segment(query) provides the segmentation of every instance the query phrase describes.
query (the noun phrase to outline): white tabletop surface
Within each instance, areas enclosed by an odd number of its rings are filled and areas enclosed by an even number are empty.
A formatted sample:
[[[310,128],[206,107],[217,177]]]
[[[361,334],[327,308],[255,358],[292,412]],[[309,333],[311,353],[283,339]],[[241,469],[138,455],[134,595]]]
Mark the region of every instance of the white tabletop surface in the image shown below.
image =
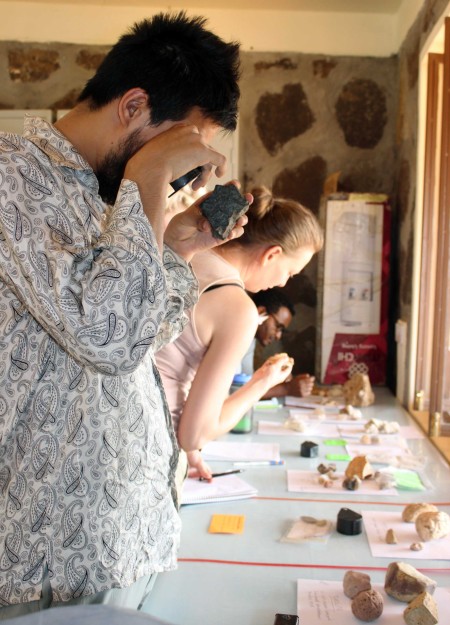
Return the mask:
[[[241,476],[259,491],[254,499],[182,507],[181,513],[183,525],[178,571],[159,575],[154,588],[144,608],[147,613],[175,625],[273,625],[275,613],[297,614],[297,579],[341,581],[346,570],[358,568],[370,574],[374,583],[382,583],[390,559],[372,556],[365,531],[360,536],[345,536],[334,531],[326,543],[311,542],[298,544],[281,543],[280,539],[292,521],[303,515],[335,521],[340,508],[347,507],[357,512],[374,510],[401,511],[406,504],[425,501],[437,504],[440,510],[450,513],[450,467],[426,437],[406,441],[415,458],[423,457],[427,460],[422,474],[429,488],[421,492],[400,492],[396,496],[377,497],[327,490],[317,493],[303,493],[287,492],[286,470],[315,470],[319,462],[326,462],[323,453],[331,451],[344,453],[343,447],[331,448],[323,445],[323,439],[316,439],[312,436],[264,436],[256,434],[258,419],[284,421],[288,411],[281,409],[255,412],[255,422],[252,434],[228,434],[223,440],[240,442],[247,441],[279,443],[284,466],[247,467]],[[376,404],[362,409],[364,419],[374,418],[393,421],[409,426],[414,423],[387,389],[375,388]],[[242,535],[209,534],[208,529],[212,514],[245,514],[245,527]],[[450,587],[450,562],[445,560],[408,559],[409,563],[436,580],[439,586]],[[319,458],[300,458],[299,451],[302,440],[316,440],[319,444]],[[214,470],[229,468],[232,463],[209,463]],[[337,462],[338,470],[344,470],[349,462]]]

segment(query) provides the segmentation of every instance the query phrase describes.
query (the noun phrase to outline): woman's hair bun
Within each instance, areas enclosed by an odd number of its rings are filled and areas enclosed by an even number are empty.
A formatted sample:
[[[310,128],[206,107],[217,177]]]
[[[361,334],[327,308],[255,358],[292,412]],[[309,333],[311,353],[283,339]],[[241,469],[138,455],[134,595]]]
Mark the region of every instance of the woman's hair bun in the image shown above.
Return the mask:
[[[263,218],[273,207],[274,203],[274,199],[272,194],[268,188],[264,186],[257,186],[250,190],[250,192],[253,196],[254,200],[250,208],[253,215],[258,219]]]

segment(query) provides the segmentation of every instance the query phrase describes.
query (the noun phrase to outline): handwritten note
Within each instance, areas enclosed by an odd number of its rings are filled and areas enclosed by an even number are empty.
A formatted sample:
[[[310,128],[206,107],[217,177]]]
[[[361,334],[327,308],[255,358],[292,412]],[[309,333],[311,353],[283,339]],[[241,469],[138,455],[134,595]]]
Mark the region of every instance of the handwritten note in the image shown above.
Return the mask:
[[[234,515],[214,514],[211,519],[209,529],[209,533],[243,534],[244,529],[245,515]]]

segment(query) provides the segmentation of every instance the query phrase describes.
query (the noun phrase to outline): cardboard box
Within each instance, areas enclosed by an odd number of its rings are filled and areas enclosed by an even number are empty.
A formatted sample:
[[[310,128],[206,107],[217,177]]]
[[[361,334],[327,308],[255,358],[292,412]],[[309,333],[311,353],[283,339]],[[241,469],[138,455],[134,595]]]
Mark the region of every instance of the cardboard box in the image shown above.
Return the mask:
[[[388,311],[388,288],[391,215],[387,196],[368,194],[334,194],[322,199],[321,216],[325,231],[325,245],[319,260],[318,289],[318,345],[316,363],[316,375],[323,384],[343,384],[354,373],[367,373],[373,385],[385,384],[386,378]]]

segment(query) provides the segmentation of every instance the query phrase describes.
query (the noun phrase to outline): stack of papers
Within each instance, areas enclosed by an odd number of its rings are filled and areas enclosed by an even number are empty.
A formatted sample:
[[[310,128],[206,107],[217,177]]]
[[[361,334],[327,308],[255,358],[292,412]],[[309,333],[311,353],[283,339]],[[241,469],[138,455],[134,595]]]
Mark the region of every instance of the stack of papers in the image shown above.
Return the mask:
[[[181,505],[207,503],[236,500],[249,498],[257,495],[257,490],[249,484],[234,474],[215,478],[211,482],[201,481],[196,478],[189,478],[185,480],[183,487],[181,499]]]

